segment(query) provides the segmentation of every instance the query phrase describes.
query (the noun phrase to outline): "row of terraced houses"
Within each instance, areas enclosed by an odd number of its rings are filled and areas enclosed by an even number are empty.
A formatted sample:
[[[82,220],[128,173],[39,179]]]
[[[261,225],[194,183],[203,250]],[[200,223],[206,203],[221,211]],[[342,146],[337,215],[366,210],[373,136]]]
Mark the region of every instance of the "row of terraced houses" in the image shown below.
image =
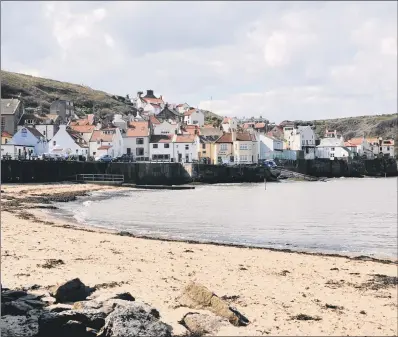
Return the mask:
[[[2,156],[40,155],[44,153],[54,153],[67,156],[73,154],[93,158],[107,155],[118,157],[125,154],[137,161],[190,162],[198,161],[215,164],[252,164],[267,159],[279,158],[284,159],[347,158],[357,156],[372,158],[376,156],[394,156],[394,141],[390,139],[384,140],[380,138],[356,138],[345,141],[337,131],[327,131],[322,139],[318,139],[311,125],[296,125],[290,122],[284,122],[279,125],[270,125],[266,119],[241,123],[237,118],[226,117],[218,125],[206,124],[205,112],[186,103],[180,104],[167,104],[162,96],[157,97],[152,90],[147,90],[146,94],[140,92],[130,101],[135,111],[127,115],[115,114],[111,122],[104,125],[91,114],[79,119],[75,114],[75,107],[72,101],[58,100],[52,103],[48,114],[25,110],[20,99],[2,99],[1,106]]]

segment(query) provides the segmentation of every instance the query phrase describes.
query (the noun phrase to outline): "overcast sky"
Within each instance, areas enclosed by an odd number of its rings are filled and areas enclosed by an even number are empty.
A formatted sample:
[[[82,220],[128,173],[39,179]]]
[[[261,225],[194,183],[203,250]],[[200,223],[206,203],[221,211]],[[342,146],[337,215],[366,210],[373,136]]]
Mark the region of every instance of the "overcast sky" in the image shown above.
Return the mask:
[[[229,116],[264,116],[275,122],[287,119],[313,119],[397,112],[397,5],[396,1],[382,2],[164,2],[29,2],[1,2],[1,69],[81,84],[119,95],[136,95],[137,91],[151,89],[171,103],[186,103]]]

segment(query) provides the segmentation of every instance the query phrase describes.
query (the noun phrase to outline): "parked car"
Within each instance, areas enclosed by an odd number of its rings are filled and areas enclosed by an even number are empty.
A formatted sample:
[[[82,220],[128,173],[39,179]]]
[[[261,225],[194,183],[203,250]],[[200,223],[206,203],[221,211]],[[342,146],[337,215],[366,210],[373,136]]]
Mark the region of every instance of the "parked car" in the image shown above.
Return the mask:
[[[103,155],[98,157],[97,158],[96,156],[95,161],[104,162],[112,162],[113,158],[112,156],[108,155]]]
[[[134,160],[133,155],[129,154],[124,154],[120,156],[113,159],[114,162],[133,162]]]
[[[266,160],[264,163],[264,165],[270,168],[274,168],[278,166],[277,165],[274,160]]]

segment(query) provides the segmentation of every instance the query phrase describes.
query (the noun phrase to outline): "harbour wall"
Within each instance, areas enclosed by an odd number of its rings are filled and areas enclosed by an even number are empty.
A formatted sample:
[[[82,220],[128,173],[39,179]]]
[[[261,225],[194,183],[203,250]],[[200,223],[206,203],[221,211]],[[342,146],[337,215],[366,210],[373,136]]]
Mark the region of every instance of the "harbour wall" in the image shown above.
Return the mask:
[[[272,176],[270,172],[267,168],[256,166],[241,166],[231,167],[214,165],[194,164],[166,163],[115,163],[60,161],[26,161],[9,160],[5,161],[1,161],[1,183],[34,183],[57,182],[74,180],[77,174],[119,174],[124,175],[124,182],[142,185],[179,185],[193,182],[212,183],[253,182],[264,181],[264,177],[268,180],[272,180]]]

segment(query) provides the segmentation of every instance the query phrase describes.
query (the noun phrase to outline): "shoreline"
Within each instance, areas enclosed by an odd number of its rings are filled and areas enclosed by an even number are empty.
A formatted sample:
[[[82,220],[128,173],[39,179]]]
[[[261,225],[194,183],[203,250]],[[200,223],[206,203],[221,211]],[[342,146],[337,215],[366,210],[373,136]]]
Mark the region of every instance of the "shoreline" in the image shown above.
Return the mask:
[[[77,277],[90,286],[98,286],[100,292],[129,292],[140,301],[144,301],[159,309],[162,320],[173,327],[175,336],[187,333],[186,329],[178,323],[184,315],[193,310],[176,304],[176,298],[187,284],[192,281],[203,284],[219,296],[227,298],[230,304],[249,319],[250,323],[247,327],[224,326],[216,335],[222,336],[309,335],[397,335],[397,263],[346,257],[338,254],[328,255],[277,249],[196,242],[184,242],[176,240],[137,237],[121,232],[82,225],[77,226],[68,220],[45,214],[52,209],[42,209],[35,206],[53,206],[51,200],[68,202],[93,191],[112,190],[118,193],[126,188],[86,185],[50,184],[30,187],[26,185],[2,186],[2,240],[2,284],[9,288],[19,288],[38,284],[42,292],[55,284]],[[301,314],[322,317],[320,321],[298,321],[291,318]],[[62,260],[61,264],[50,268],[42,266],[53,260]],[[205,309],[194,311],[208,313]]]
[[[69,228],[89,232],[104,233],[146,240],[167,242],[184,243],[194,245],[207,245],[236,248],[241,249],[253,249],[294,254],[314,256],[333,257],[342,258],[350,260],[371,261],[386,264],[393,264],[398,265],[398,258],[390,257],[379,257],[364,255],[357,253],[347,253],[319,252],[315,251],[284,248],[265,247],[245,244],[210,241],[202,241],[190,239],[179,239],[160,237],[149,235],[141,235],[119,230],[95,225],[83,224],[73,217],[72,213],[61,216],[65,219],[72,220],[72,225],[63,228]],[[106,186],[94,184],[76,184],[80,186],[88,185],[97,187],[98,188],[87,190],[82,187],[82,192],[73,193],[66,195],[66,200],[60,201],[65,202],[77,201],[77,197],[86,197],[90,200],[104,200],[119,196],[124,192],[131,190],[131,187],[123,186]],[[53,213],[55,209],[61,209],[57,207],[55,208],[51,207],[47,208],[37,208],[37,216],[47,216],[53,220],[57,219],[56,214]],[[50,196],[42,197],[38,196],[34,201],[38,203],[43,200],[45,203],[61,202],[55,198]],[[92,194],[96,192],[109,192],[109,194],[99,197]],[[21,185],[26,187],[26,184]],[[58,185],[56,184],[48,184],[51,185]]]

